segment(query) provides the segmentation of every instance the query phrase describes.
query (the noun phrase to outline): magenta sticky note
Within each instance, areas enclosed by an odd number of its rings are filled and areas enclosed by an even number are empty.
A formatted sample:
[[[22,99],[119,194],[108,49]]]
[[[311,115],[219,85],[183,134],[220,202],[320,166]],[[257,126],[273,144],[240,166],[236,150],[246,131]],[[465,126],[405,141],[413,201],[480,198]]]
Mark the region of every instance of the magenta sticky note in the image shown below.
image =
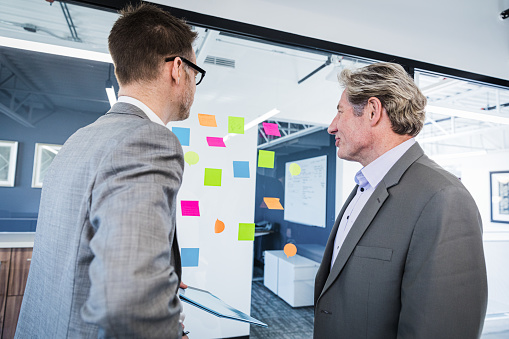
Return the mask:
[[[276,123],[267,123],[263,122],[264,132],[265,130],[266,135],[281,136],[278,126]]]
[[[214,147],[226,147],[225,142],[224,144],[223,138],[219,137],[206,137],[208,145]]]
[[[200,216],[199,205],[199,201],[191,201],[181,200],[181,204],[182,216]]]

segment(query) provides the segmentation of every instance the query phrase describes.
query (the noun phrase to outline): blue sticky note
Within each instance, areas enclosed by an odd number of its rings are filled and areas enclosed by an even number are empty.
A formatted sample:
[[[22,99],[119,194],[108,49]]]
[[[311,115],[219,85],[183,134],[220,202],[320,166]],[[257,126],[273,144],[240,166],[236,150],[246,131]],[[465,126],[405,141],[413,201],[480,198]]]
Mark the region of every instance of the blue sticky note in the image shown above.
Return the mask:
[[[233,161],[234,177],[241,178],[250,178],[249,165],[249,161]]]
[[[182,267],[197,267],[199,262],[199,248],[181,248],[181,263]]]
[[[176,135],[180,142],[182,146],[189,146],[190,140],[190,128],[174,127],[172,127],[172,132]]]

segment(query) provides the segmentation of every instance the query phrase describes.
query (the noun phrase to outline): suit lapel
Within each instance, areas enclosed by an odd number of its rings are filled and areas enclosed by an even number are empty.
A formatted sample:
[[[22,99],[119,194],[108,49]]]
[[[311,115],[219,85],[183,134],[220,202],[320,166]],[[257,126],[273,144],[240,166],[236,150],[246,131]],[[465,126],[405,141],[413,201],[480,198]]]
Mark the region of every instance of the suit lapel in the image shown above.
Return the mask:
[[[356,185],[345,202],[338,216],[332,229],[326,246],[324,252],[323,258],[316,276],[315,285],[315,302],[321,292],[326,280],[329,275],[332,256],[335,239],[336,234],[341,220],[343,216],[346,209],[355,196],[357,191],[358,185]]]
[[[340,250],[324,286],[321,295],[329,288],[339,275],[359,241],[382,205],[389,195],[383,181],[377,186],[377,187],[358,216],[347,236]],[[331,259],[329,258],[329,264]]]
[[[357,218],[347,236],[339,252],[335,262],[317,299],[316,294],[314,299],[318,300],[334,282],[338,277],[365,232],[389,195],[388,189],[398,184],[405,171],[418,159],[424,154],[422,148],[416,142],[395,164],[389,171],[378,185]],[[355,195],[356,189],[350,195],[349,199],[344,205],[329,238],[324,254],[322,264],[327,263],[329,268],[332,254],[332,249],[340,220],[346,208]],[[322,265],[318,271],[322,270]]]

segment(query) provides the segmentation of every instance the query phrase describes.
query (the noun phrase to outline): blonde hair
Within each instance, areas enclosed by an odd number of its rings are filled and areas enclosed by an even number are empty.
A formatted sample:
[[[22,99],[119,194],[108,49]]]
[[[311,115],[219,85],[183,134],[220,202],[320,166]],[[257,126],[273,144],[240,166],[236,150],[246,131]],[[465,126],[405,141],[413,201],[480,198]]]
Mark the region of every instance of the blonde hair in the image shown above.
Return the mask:
[[[424,124],[425,116],[425,108],[427,100],[411,78],[400,64],[390,63],[376,63],[353,71],[346,69],[342,71],[338,78],[340,82],[345,88],[348,101],[354,108],[356,115],[360,116],[370,97],[375,97],[379,99],[386,110],[394,132],[401,135],[407,135],[416,136],[421,130]]]

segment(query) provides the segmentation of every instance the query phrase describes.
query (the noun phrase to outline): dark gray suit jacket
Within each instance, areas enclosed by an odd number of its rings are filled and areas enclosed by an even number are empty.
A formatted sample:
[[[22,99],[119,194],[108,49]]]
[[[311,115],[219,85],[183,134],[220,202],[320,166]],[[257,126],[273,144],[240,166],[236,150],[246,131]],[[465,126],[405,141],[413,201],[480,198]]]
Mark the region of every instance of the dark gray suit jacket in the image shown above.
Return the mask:
[[[354,223],[341,248],[334,265],[330,268],[334,241],[338,226],[346,207],[354,197],[357,187],[351,193],[337,219],[327,243],[323,259],[315,280],[315,313],[314,338],[343,338],[347,339],[366,338],[459,339],[478,338],[482,330],[487,304],[487,281],[483,249],[481,220],[474,200],[458,179],[440,167],[426,156],[418,144],[414,144],[390,170],[379,184]]]
[[[15,338],[179,338],[182,330],[178,322],[181,305],[176,295],[180,278],[180,258],[175,230],[176,210],[176,196],[181,184],[184,165],[182,149],[177,137],[163,126],[153,123],[138,107],[125,103],[116,103],[109,112],[90,125],[79,130],[69,138],[54,160],[44,180],[32,262]]]

